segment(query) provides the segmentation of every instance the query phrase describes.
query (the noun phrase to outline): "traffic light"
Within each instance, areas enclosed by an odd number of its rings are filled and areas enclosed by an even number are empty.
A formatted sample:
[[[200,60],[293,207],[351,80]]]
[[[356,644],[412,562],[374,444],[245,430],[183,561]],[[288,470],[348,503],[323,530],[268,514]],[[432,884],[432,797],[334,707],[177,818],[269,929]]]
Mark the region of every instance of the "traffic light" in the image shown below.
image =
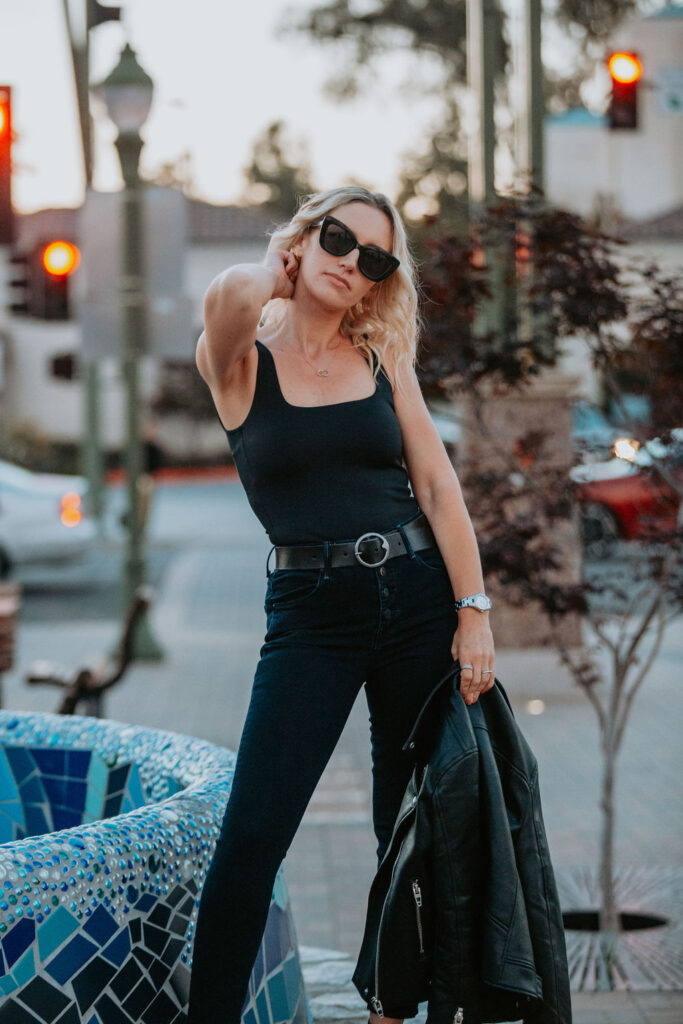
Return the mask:
[[[47,320],[71,320],[70,295],[70,279],[80,262],[80,252],[76,246],[64,239],[38,243],[28,254],[14,253],[9,256],[10,263],[23,269],[17,276],[9,281],[10,288],[21,289],[23,293],[17,300],[9,305],[9,310],[14,314],[23,314],[30,317]]]
[[[32,283],[33,273],[31,263],[31,257],[25,253],[13,252],[9,256],[9,264],[17,268],[15,276],[8,279],[8,287],[19,293],[13,302],[8,305],[8,311],[14,315],[22,314],[29,316],[32,296]]]
[[[15,232],[11,190],[12,160],[11,156],[12,136],[11,86],[0,86],[0,245],[14,242]]]
[[[80,253],[77,247],[68,241],[56,240],[37,247],[37,260],[39,264],[39,299],[42,308],[38,315],[47,320],[67,320],[71,318],[69,295],[70,277],[80,264]]]
[[[608,114],[609,124],[610,129],[628,129],[632,130],[638,128],[638,86],[642,73],[642,65],[637,55],[633,53],[620,51],[612,54],[608,60],[608,67],[612,83],[612,91]]]

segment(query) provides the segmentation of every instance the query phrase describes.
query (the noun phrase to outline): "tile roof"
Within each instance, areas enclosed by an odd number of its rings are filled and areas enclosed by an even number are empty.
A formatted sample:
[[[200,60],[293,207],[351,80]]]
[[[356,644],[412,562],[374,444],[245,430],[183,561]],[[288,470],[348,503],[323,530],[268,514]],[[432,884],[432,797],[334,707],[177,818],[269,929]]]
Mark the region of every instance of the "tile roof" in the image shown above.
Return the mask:
[[[279,221],[260,207],[229,205],[220,206],[188,197],[188,234],[190,243],[220,243],[252,240],[261,242]],[[61,207],[57,208],[47,208],[26,214],[17,214],[17,247],[28,248],[42,239],[60,237],[70,241],[77,241],[80,208]]]
[[[623,226],[620,233],[629,240],[642,239],[683,239],[683,204],[671,210],[648,219],[627,221]]]

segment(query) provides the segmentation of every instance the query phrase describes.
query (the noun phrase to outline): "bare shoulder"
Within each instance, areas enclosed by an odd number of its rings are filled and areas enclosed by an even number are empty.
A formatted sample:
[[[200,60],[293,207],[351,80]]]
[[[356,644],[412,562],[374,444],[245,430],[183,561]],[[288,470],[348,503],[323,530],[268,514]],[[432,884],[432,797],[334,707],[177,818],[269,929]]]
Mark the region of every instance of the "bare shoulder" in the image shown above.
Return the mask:
[[[391,384],[396,412],[399,417],[406,416],[422,411],[427,412],[426,406],[422,392],[415,369],[412,364],[403,362],[398,368],[394,363],[384,372]]]
[[[229,430],[235,429],[243,423],[247,416],[252,404],[255,391],[258,361],[258,350],[254,343],[245,356],[232,363],[228,371],[220,381],[204,377],[210,389],[217,412],[224,427]]]

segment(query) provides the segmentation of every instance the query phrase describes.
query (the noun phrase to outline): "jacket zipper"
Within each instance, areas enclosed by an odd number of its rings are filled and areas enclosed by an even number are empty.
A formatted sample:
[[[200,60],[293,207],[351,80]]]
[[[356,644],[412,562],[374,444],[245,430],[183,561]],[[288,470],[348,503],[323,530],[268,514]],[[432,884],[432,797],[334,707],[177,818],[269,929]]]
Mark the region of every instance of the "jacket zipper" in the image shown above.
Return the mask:
[[[383,920],[388,899],[394,877],[396,866],[399,860],[401,850],[406,837],[402,840],[393,863],[389,886],[383,905],[378,928],[375,967],[375,994],[371,1000],[374,1010],[380,1018],[384,1016],[382,1004],[379,998],[379,988],[378,984],[379,970],[379,955]]]
[[[371,1005],[379,1017],[384,1017],[383,1007],[379,997],[378,985],[379,971],[379,956],[382,925],[387,902],[393,881],[395,871],[400,855],[401,850],[406,837],[404,836],[396,855],[392,868],[389,886],[383,904],[378,928],[375,965],[375,994],[370,1000]],[[404,820],[413,812],[425,781],[428,765],[425,764],[417,794],[414,798],[411,805],[394,827],[394,833]],[[462,1021],[454,1021],[454,1024],[462,1024]]]
[[[418,879],[412,879],[412,889],[415,901],[416,907],[417,924],[419,943],[419,953],[424,954],[423,936],[422,921],[421,917],[422,897]]]
[[[464,1012],[462,1007],[459,1007],[457,1010],[453,1019],[453,1024],[464,1024]]]

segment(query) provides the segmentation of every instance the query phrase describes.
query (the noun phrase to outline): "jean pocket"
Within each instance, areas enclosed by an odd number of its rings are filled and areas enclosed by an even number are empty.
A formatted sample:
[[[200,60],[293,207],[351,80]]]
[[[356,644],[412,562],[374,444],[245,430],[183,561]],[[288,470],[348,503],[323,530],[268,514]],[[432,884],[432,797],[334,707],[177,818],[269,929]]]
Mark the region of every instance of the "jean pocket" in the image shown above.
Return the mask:
[[[274,569],[268,578],[264,606],[266,612],[292,607],[300,604],[312,597],[317,591],[323,579],[323,567],[315,569]]]
[[[433,571],[438,571],[447,574],[448,570],[440,550],[436,544],[419,550],[414,550],[414,557],[416,561]]]

